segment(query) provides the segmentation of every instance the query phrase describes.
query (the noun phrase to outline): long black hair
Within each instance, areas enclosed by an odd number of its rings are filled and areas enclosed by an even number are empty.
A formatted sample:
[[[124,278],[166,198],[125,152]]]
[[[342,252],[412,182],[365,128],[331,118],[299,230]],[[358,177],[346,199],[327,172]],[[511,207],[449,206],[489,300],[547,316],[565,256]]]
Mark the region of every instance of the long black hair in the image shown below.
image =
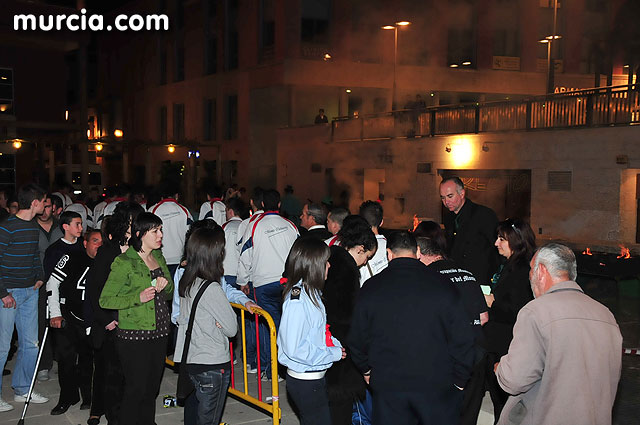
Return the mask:
[[[377,248],[377,241],[369,223],[362,217],[358,215],[351,215],[344,218],[342,229],[337,233],[340,245],[347,250],[359,245],[363,246],[365,251],[375,251]]]
[[[139,214],[145,212],[144,208],[135,202],[129,201],[118,202],[114,211],[113,215],[105,217],[103,224],[103,233],[114,242],[121,246],[127,245],[130,237],[127,234],[132,223]]]
[[[223,263],[225,252],[225,234],[221,227],[213,228],[200,228],[196,230],[191,234],[186,247],[187,252],[186,257],[187,264],[183,275],[179,283],[179,296],[186,297],[197,278],[216,282],[220,282],[223,275]]]
[[[294,243],[290,251],[285,264],[285,271],[284,275],[288,278],[283,293],[284,298],[298,282],[302,281],[302,286],[309,295],[314,305],[319,306],[320,300],[320,293],[324,287],[325,280],[326,264],[330,256],[330,248],[322,241],[315,238],[298,238]]]

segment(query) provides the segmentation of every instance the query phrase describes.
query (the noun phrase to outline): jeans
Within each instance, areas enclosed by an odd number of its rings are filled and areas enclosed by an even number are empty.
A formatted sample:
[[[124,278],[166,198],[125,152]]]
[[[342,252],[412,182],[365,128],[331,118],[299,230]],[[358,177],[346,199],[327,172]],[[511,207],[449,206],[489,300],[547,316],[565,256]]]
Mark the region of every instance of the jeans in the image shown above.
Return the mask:
[[[16,308],[5,308],[0,306],[0,370],[4,367],[10,347],[14,324],[17,330],[18,338],[18,348],[16,362],[12,376],[12,387],[17,395],[24,395],[28,392],[35,369],[38,353],[38,296],[39,292],[32,287],[27,288],[11,288],[6,290],[12,295],[16,302]]]
[[[281,317],[282,299],[282,287],[279,282],[274,282],[254,288],[249,297],[253,299],[259,306],[270,314],[274,322],[277,331],[279,327]],[[271,361],[269,329],[265,320],[259,320],[259,327],[260,351],[261,372],[266,372],[270,377],[270,361]],[[247,357],[250,364],[254,366],[253,360],[256,356],[255,331],[255,320],[251,316],[247,328],[248,335],[247,342]]]
[[[299,412],[301,425],[331,425],[332,423],[330,412],[325,378],[314,380],[302,380],[286,375],[286,381],[287,393],[290,398],[295,404]]]
[[[194,385],[196,397],[198,401],[197,422],[198,425],[203,425],[207,424],[216,425],[220,424],[227,393],[230,383],[230,369],[224,369],[218,368],[194,374],[189,374],[190,378]]]

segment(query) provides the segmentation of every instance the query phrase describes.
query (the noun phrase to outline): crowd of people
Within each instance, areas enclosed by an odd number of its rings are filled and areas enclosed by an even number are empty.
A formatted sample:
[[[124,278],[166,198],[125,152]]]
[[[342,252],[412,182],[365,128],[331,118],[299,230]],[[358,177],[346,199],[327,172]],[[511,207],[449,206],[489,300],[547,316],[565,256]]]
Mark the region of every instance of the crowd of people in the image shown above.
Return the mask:
[[[539,247],[530,225],[519,217],[500,221],[493,210],[468,200],[463,182],[455,176],[442,180],[439,193],[446,210],[442,225],[428,220],[411,231],[385,230],[382,204],[365,200],[354,215],[346,207],[311,201],[299,203],[289,185],[282,200],[278,190],[255,188],[246,201],[242,190],[206,186],[207,198],[198,211],[198,221],[179,200],[178,191],[170,185],[161,189],[161,200],[123,185],[106,189],[104,200],[94,197],[92,205],[75,199],[67,187],[52,194],[31,183],[20,188],[12,211],[10,198],[0,191],[0,330],[0,364],[4,369],[16,331],[18,355],[11,371],[14,402],[26,402],[32,375],[46,381],[56,360],[61,394],[50,414],[61,415],[77,402],[88,411],[88,425],[97,425],[104,416],[109,424],[153,424],[166,355],[172,355],[185,379],[184,424],[220,424],[232,369],[229,340],[238,333],[239,321],[229,302],[267,311],[277,329],[278,369],[273,371],[267,322],[259,321],[257,342],[255,321],[247,320],[246,370],[264,381],[285,379],[288,396],[302,424],[476,424],[485,392],[491,395],[497,424],[609,424],[621,369],[622,336],[611,312],[584,294],[577,282],[575,254],[566,246],[554,243]],[[38,370],[35,361],[47,327],[52,340],[43,345]],[[30,403],[47,403],[49,398],[33,390]],[[0,413],[15,408],[0,393]]]

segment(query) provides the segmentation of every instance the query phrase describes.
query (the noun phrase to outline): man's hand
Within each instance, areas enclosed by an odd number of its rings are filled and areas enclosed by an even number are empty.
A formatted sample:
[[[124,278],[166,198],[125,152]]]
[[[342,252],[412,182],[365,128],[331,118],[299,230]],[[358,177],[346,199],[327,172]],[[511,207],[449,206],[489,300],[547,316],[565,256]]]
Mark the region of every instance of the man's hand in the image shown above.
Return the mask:
[[[168,280],[164,277],[162,276],[157,278],[156,279],[156,285],[155,287],[157,292],[161,292],[168,284]]]
[[[342,352],[341,359],[345,359],[347,355],[346,351],[344,347],[341,347]]]
[[[43,281],[42,280],[38,280],[35,284],[33,289],[36,290],[37,290],[43,285]]]
[[[58,316],[50,319],[50,325],[52,328],[56,328],[59,329],[62,327],[62,323],[63,319],[62,316]]]
[[[260,306],[254,302],[253,301],[249,301],[244,304],[244,305],[250,313],[254,313],[253,308],[260,308]]]
[[[140,300],[143,304],[144,303],[151,301],[155,296],[156,292],[156,288],[151,286],[141,291],[140,296]]]
[[[7,296],[2,298],[3,306],[5,308],[16,308],[16,304],[15,300],[10,293]]]
[[[494,365],[493,372],[494,370],[494,375],[498,367],[499,363],[500,362],[496,362]]]
[[[118,324],[119,323],[115,320],[105,326],[105,329],[109,331],[113,330]]]
[[[365,381],[368,386],[370,382],[370,377],[371,369],[363,374],[364,381]],[[343,349],[344,351],[344,348]]]
[[[248,296],[250,293],[250,289],[248,284],[242,286],[240,286],[240,290],[246,295]]]

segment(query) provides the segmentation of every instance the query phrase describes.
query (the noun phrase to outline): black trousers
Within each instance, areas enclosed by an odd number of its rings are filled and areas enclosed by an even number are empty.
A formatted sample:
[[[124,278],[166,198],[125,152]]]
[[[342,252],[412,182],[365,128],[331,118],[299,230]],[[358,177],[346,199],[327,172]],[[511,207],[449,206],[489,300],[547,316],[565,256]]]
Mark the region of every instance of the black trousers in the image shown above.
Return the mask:
[[[295,404],[299,412],[301,425],[332,425],[331,415],[329,409],[329,404],[325,377],[315,380],[302,380],[286,375],[286,381],[287,393],[289,397]]]
[[[94,362],[92,396],[92,403],[90,412],[90,416],[100,416],[104,415],[110,425],[117,424],[118,422],[124,384],[124,379],[118,353],[116,346],[116,330],[111,331],[107,331],[101,346],[94,349]]]
[[[71,315],[63,313],[66,325],[59,329],[51,329],[55,342],[56,356],[58,360],[58,375],[60,387],[59,403],[75,403],[79,401],[80,394],[84,403],[91,403],[91,384],[93,364],[92,352],[88,337],[86,333],[85,323],[74,319]]]
[[[451,389],[447,389],[445,393],[441,394],[414,392],[384,392],[372,391],[373,409],[372,425],[381,425],[397,424],[408,425],[434,425],[455,424],[459,419],[463,393],[451,385]]]
[[[124,376],[124,391],[121,406],[119,425],[154,425],[155,421],[156,400],[162,379],[168,336],[158,339],[134,341],[118,338],[117,346]]]
[[[38,336],[40,342],[42,340],[47,323],[46,314],[47,304],[46,283],[39,288],[38,303]],[[51,369],[53,365],[53,338],[46,343],[44,347],[38,369],[38,371]]]
[[[509,395],[500,386],[497,380],[497,378],[493,369],[495,363],[499,362],[501,355],[493,353],[487,353],[486,374],[486,378],[485,382],[486,388],[489,392],[494,408],[494,418],[495,416],[494,425],[498,422],[502,410],[507,402]]]
[[[473,366],[472,374],[464,389],[462,409],[460,423],[462,425],[476,425],[484,396],[485,392],[486,368],[487,361],[485,355]]]

